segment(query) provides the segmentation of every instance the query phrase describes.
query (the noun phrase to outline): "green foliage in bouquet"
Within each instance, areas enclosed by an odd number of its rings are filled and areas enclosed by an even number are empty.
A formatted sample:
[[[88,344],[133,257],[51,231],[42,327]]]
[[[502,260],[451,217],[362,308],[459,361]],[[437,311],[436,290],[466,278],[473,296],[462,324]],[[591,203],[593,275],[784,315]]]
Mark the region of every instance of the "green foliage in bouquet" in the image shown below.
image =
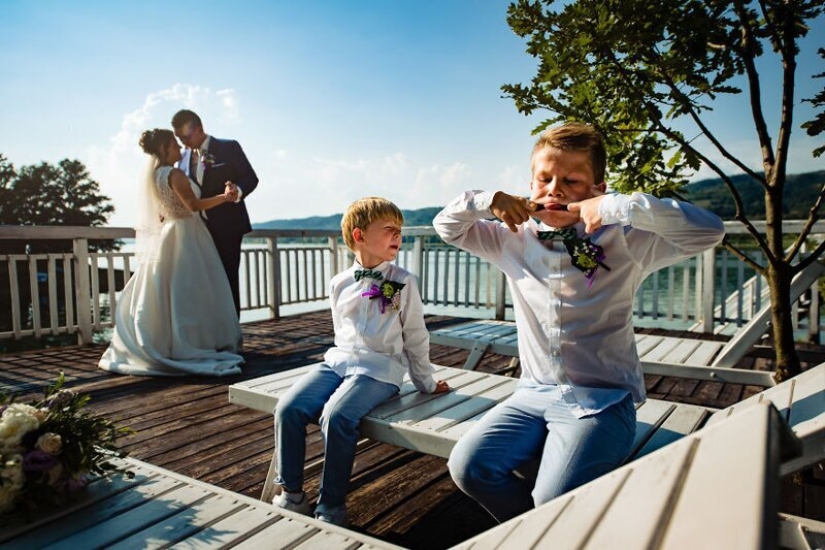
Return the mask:
[[[13,396],[0,394],[0,514],[21,506],[33,510],[43,506],[64,504],[85,486],[91,477],[106,477],[116,472],[132,477],[130,472],[111,462],[112,458],[124,458],[127,453],[116,448],[116,439],[134,432],[129,428],[118,428],[109,420],[84,411],[90,398],[63,387],[65,379],[62,371],[55,384],[46,389],[43,399],[29,404],[16,403]]]

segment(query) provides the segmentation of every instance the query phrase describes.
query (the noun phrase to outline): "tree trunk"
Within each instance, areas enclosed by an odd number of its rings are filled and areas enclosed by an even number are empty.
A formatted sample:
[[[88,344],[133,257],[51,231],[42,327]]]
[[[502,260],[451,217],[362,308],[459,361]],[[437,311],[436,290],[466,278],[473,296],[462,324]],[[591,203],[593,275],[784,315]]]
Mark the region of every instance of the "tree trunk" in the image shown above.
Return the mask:
[[[793,323],[792,322],[790,290],[792,275],[790,266],[781,261],[777,266],[769,266],[766,274],[771,296],[771,302],[772,324],[771,328],[776,359],[776,366],[775,375],[777,383],[788,379],[800,373],[801,366],[795,344]]]

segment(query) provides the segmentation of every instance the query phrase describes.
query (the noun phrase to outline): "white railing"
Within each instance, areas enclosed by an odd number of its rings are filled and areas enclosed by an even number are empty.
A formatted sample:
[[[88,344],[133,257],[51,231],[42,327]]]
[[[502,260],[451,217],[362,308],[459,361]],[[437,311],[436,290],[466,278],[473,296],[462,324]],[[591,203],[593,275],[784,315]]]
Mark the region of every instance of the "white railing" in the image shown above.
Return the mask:
[[[43,240],[71,242],[72,252],[0,255],[0,339],[77,333],[79,343],[92,342],[94,334],[110,328],[120,289],[137,267],[131,251],[90,252],[89,240],[127,240],[135,237],[132,228],[109,228],[0,226],[0,244],[13,240],[35,243]],[[705,253],[649,276],[638,293],[633,317],[638,325],[717,332],[740,326],[768,301],[767,286],[749,267],[722,249]],[[341,242],[340,232],[332,230],[257,230],[248,235],[241,256],[241,298],[242,318],[278,317],[283,314],[327,307],[329,278],[352,263],[352,255]],[[422,298],[429,312],[469,316],[511,318],[513,310],[503,275],[488,263],[440,241],[431,227],[405,228],[405,245],[397,262],[419,276]],[[813,287],[805,309],[793,306],[798,328],[814,335],[822,329],[820,322],[808,323],[809,318],[818,319],[818,294]],[[728,233],[741,233],[740,224],[727,223]]]

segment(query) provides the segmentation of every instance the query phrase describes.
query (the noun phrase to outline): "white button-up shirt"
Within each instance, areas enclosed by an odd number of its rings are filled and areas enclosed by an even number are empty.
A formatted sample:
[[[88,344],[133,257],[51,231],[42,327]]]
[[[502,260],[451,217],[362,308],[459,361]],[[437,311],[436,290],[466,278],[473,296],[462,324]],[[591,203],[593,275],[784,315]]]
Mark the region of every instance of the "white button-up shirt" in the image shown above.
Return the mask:
[[[603,262],[610,270],[599,267],[590,287],[584,273],[572,264],[570,256],[560,238],[542,242],[535,236],[538,229],[550,229],[531,219],[512,232],[500,222],[488,221],[493,192],[467,191],[449,204],[434,218],[433,226],[445,241],[479,256],[499,267],[506,274],[514,306],[523,385],[558,385],[573,415],[580,417],[596,413],[621,400],[629,392],[637,404],[645,399],[644,379],[635,344],[632,317],[634,294],[648,274],[719,244],[724,235],[724,225],[713,213],[689,204],[639,193],[629,195],[607,194],[599,205],[604,225],[591,236],[591,241],[603,247],[605,257]],[[584,236],[583,223],[574,225],[580,236]]]
[[[437,387],[432,375],[434,371],[429,358],[429,335],[424,321],[423,306],[415,277],[403,268],[389,262],[384,262],[372,269],[382,274],[382,279],[366,278],[356,281],[354,277],[355,269],[365,269],[356,262],[351,268],[333,277],[330,290],[330,301],[334,325],[334,347],[327,351],[324,357],[325,362],[341,377],[360,374],[400,387],[405,373],[409,372],[411,380],[420,392],[431,393]],[[382,314],[380,304],[381,298],[370,298],[361,295],[386,279],[405,284],[401,290],[398,310],[388,305]]]

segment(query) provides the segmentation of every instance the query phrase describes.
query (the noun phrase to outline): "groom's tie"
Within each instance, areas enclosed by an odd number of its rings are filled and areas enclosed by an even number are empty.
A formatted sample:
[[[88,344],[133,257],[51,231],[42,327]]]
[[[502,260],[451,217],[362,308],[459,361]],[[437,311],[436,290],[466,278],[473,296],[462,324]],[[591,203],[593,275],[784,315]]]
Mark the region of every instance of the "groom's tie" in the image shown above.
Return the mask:
[[[197,178],[197,174],[199,159],[199,151],[196,149],[192,149],[190,153],[189,172],[190,178],[196,183],[200,185]]]

